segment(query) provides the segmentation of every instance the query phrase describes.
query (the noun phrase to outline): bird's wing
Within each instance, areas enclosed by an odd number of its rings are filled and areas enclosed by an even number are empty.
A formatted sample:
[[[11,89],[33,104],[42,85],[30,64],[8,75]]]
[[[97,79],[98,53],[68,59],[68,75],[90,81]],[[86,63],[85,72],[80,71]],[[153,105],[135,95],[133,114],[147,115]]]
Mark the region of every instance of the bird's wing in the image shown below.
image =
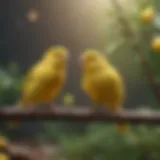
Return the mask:
[[[43,65],[36,67],[38,68],[33,68],[26,77],[26,80],[24,84],[24,88],[23,92],[24,96],[29,96],[37,94],[39,92],[43,91],[44,89],[44,88],[48,87],[50,83],[54,81],[55,78],[56,80],[56,73],[54,69],[55,68],[53,68],[46,66],[41,66]]]

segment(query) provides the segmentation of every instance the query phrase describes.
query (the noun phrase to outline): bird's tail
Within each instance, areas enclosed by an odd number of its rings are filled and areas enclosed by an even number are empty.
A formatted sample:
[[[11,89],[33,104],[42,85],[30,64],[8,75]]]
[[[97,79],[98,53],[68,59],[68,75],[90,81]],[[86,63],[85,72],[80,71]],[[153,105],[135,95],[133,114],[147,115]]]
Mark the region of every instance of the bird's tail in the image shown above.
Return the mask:
[[[8,123],[10,124],[8,124],[10,129],[13,129],[19,127],[19,126],[21,122],[14,120],[13,120]],[[22,108],[24,105],[22,100],[19,100],[17,103],[17,107],[20,108]]]
[[[131,131],[130,128],[129,124],[127,123],[129,122],[118,122],[116,125],[116,127],[120,133],[127,133]],[[112,106],[112,108],[109,108],[110,113],[113,114],[120,114],[122,111],[122,107]]]

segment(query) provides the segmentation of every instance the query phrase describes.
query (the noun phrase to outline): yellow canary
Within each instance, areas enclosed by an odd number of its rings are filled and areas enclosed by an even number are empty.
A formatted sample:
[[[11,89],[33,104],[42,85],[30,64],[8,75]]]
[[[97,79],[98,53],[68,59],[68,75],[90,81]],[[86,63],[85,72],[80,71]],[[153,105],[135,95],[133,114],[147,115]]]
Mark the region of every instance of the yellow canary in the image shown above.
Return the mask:
[[[57,47],[52,47],[47,50],[44,54],[42,58],[27,74],[25,78],[22,92],[22,96],[19,102],[19,107],[31,107],[36,106],[42,104],[51,104],[51,103],[59,94],[65,82],[66,76],[67,61],[69,54],[68,49],[62,46],[55,46]]]
[[[29,72],[26,77],[26,80],[24,84],[22,99],[21,99],[20,103],[22,106],[26,105],[30,105],[37,104],[35,105],[42,104],[46,104],[51,103],[51,101],[55,99],[60,92],[64,84],[66,77],[66,64],[68,57],[68,50],[65,48],[61,46],[57,46],[57,47],[50,48],[44,55],[41,61],[32,68]]]
[[[116,70],[108,61],[105,56],[101,55],[103,54],[98,51],[93,49],[89,49],[85,51],[84,52],[81,57],[82,72],[82,79],[81,86],[84,92],[90,97],[93,102],[97,104],[106,106],[109,112],[113,114],[116,114],[121,113],[125,98],[125,88],[120,74]],[[129,131],[129,127],[127,123],[123,122],[124,123],[118,123],[117,127],[118,127],[119,131],[123,133]]]

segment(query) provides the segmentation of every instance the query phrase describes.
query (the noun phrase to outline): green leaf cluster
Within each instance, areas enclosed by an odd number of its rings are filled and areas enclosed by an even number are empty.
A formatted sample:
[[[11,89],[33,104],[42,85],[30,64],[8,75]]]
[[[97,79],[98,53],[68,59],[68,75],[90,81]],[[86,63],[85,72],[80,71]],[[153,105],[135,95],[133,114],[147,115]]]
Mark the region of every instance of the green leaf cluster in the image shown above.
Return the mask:
[[[23,79],[20,73],[18,66],[14,63],[10,63],[7,67],[1,67],[0,70],[0,104],[1,106],[5,105],[14,104],[19,97],[20,92],[22,84]]]

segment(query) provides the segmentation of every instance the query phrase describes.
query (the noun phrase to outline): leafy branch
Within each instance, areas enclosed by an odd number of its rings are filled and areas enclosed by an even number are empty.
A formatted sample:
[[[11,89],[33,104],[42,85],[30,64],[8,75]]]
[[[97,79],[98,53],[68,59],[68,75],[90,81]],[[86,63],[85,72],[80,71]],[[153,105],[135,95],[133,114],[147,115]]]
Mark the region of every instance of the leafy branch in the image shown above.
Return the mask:
[[[121,6],[118,2],[117,0],[111,0],[111,2],[116,9],[118,13],[117,16],[117,20],[119,21],[121,28],[121,30],[125,38],[126,37],[128,39],[133,39],[134,41],[133,45],[132,46],[133,50],[140,58],[141,64],[142,66],[148,81],[150,86],[157,101],[160,106],[160,87],[156,80],[156,74],[154,70],[152,65],[149,62],[147,58],[143,55],[141,54],[147,52],[146,48],[141,46],[140,40],[143,39],[144,39],[144,35],[143,35],[139,33],[138,34],[134,32],[129,23],[123,12],[123,10]],[[149,37],[148,37],[146,38],[151,38]]]

